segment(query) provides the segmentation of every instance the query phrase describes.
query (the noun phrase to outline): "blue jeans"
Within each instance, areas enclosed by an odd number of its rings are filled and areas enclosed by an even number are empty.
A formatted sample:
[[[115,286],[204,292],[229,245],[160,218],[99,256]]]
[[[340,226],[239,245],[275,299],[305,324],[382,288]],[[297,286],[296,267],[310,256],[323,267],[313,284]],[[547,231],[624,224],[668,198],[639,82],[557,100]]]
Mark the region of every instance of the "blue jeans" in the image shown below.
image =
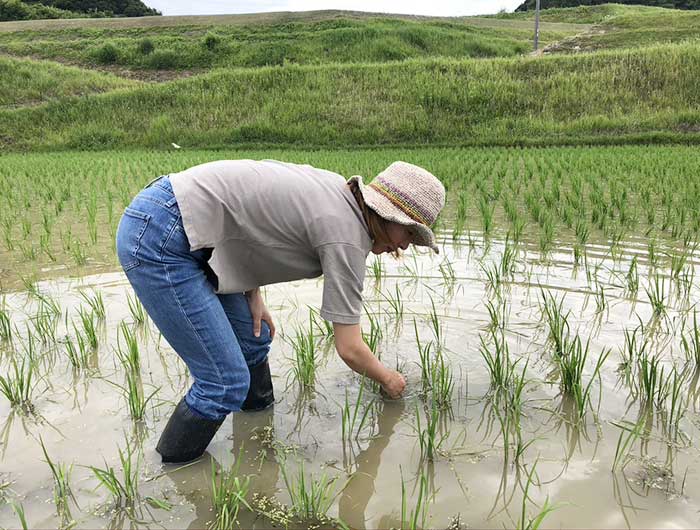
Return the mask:
[[[194,380],[184,399],[192,411],[207,419],[220,420],[230,412],[239,410],[246,397],[250,384],[249,368],[265,360],[269,352],[271,340],[269,326],[263,320],[260,337],[254,337],[252,317],[245,294],[215,294],[216,278],[206,262],[211,254],[208,248],[192,252],[182,224],[181,215],[168,176],[164,176],[144,188],[125,210],[118,227],[116,238],[117,255],[129,281],[145,309],[164,337],[186,364]]]

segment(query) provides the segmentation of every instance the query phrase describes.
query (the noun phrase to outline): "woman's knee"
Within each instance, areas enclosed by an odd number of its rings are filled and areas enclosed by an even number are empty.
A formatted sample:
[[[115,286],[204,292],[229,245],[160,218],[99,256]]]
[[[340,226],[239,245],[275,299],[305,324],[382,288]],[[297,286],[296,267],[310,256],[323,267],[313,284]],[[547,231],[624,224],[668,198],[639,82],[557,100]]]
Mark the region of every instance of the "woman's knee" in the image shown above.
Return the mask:
[[[236,372],[224,374],[221,383],[196,379],[189,392],[188,404],[197,412],[210,419],[219,419],[231,412],[238,411],[246,398],[250,384],[250,375],[248,370],[236,370]]]

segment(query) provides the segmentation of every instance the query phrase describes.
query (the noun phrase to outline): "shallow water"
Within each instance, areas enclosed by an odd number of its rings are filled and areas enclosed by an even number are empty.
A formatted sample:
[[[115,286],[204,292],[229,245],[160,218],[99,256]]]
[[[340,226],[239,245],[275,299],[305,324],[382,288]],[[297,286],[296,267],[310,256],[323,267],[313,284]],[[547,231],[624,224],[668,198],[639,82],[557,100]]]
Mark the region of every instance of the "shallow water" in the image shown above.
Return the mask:
[[[545,260],[526,244],[518,251],[514,274],[498,288],[507,305],[505,335],[513,359],[528,360],[521,421],[522,453],[516,460],[514,446],[505,444],[494,402],[489,398],[490,376],[480,350],[480,336],[487,337],[490,319],[486,303],[497,300],[484,271],[501,258],[505,243],[495,239],[487,246],[479,234],[473,234],[474,246],[445,239],[440,257],[411,251],[399,261],[383,257],[385,275],[377,282],[369,267],[365,287],[366,310],[378,320],[384,333],[378,351],[386,365],[399,365],[409,381],[404,399],[388,402],[366,387],[363,402],[372,404],[365,427],[351,443],[342,442],[341,407],[346,397],[353,402],[360,388],[359,379],[338,359],[329,340],[319,339],[320,365],[313,395],[301,394],[291,375],[292,337],[297,326],[309,326],[309,306],[320,306],[320,279],[267,287],[266,298],[279,330],[270,355],[277,402],[272,411],[233,414],[214,438],[206,458],[181,469],[161,465],[154,447],[165,421],[189,383],[185,367],[151,324],[136,327],[142,359],[142,380],[146,393],[159,388],[142,424],[134,427],[123,396],[113,383],[123,384],[124,372],[115,355],[118,323],[133,320],[127,305],[128,282],[121,273],[111,272],[37,282],[38,291],[59,300],[63,313],[76,320],[82,292],[101,291],[107,308],[93,373],[76,375],[69,366],[63,343],[36,347],[43,352],[33,402],[36,413],[24,416],[0,399],[0,527],[18,527],[18,517],[8,501],[22,502],[29,528],[56,528],[60,524],[52,494],[53,482],[39,443],[42,439],[52,460],[74,465],[70,480],[76,503],[69,506],[79,528],[203,528],[211,518],[211,470],[231,467],[239,453],[239,476],[251,474],[251,490],[289,503],[282,465],[293,476],[302,460],[306,470],[338,477],[336,496],[329,513],[356,529],[401,527],[401,495],[403,478],[409,511],[415,508],[421,471],[427,482],[429,497],[424,528],[446,528],[455,516],[468,527],[499,528],[518,525],[528,473],[533,473],[524,510],[533,518],[547,502],[557,508],[545,517],[542,527],[695,528],[700,516],[700,462],[696,439],[700,425],[694,367],[685,363],[681,347],[683,324],[692,325],[692,306],[700,299],[697,281],[681,297],[663,261],[657,270],[665,282],[669,308],[665,317],[655,319],[645,291],[649,277],[644,239],[629,241],[613,259],[607,246],[588,245],[588,263],[574,268],[571,251],[564,243]],[[611,471],[621,430],[613,423],[638,420],[639,406],[617,374],[626,330],[632,329],[645,322],[651,349],[668,369],[674,364],[687,370],[682,394],[690,400],[676,437],[664,436],[661,416],[654,413],[647,424],[648,435],[634,442],[625,470]],[[571,329],[591,344],[583,380],[586,385],[600,352],[611,349],[598,381],[592,384],[592,408],[576,427],[570,404],[550,375],[554,366],[540,309],[541,288],[562,299]],[[416,410],[426,425],[420,363],[413,321],[422,343],[438,340],[429,319],[433,304],[440,327],[440,345],[455,379],[450,409],[441,415],[439,428],[444,440],[434,462],[421,461],[416,425]],[[114,466],[119,476],[118,448],[124,448],[127,438],[142,448],[139,489],[142,500],[149,496],[172,504],[170,511],[141,502],[136,520],[113,508],[108,495],[87,466]],[[0,364],[6,374],[11,356],[27,347],[26,328],[41,303],[27,292],[6,292],[5,306],[19,332],[12,345],[4,343]],[[634,299],[625,294],[625,277],[633,255],[639,255],[640,288]],[[270,521],[247,512],[240,515],[241,527],[268,528]],[[398,319],[387,300],[398,287],[405,308]],[[595,294],[602,286],[607,305],[597,311]],[[63,316],[57,319],[56,338],[67,334]],[[686,267],[699,273],[696,255]],[[455,277],[440,272],[450,262]]]

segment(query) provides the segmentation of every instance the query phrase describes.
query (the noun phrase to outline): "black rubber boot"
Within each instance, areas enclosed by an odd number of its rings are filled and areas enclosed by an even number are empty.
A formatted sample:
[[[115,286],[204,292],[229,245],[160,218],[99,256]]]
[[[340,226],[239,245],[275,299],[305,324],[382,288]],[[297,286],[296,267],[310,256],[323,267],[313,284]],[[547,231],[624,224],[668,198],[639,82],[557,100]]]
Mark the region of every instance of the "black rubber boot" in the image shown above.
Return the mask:
[[[264,361],[253,367],[249,367],[250,377],[250,387],[246,398],[241,407],[241,411],[259,411],[267,408],[274,403],[274,395],[268,359],[267,356]]]
[[[184,396],[173,412],[159,440],[155,450],[161,455],[163,463],[183,463],[191,461],[202,455],[224,420],[209,420],[194,413],[186,403]]]

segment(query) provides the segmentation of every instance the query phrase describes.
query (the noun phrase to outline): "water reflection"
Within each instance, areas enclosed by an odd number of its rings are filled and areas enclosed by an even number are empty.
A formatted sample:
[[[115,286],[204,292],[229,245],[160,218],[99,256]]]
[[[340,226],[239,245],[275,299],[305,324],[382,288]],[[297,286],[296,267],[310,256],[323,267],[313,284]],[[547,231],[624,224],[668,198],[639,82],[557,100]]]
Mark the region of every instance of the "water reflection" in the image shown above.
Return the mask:
[[[389,444],[392,435],[405,409],[405,400],[384,401],[378,416],[377,435],[373,437],[366,448],[357,454],[355,461],[356,469],[351,480],[342,493],[338,504],[339,518],[353,528],[360,529],[367,529],[366,523],[368,519],[367,509],[370,501],[375,492],[375,484],[383,452]],[[379,528],[399,527],[385,514],[378,523]]]

